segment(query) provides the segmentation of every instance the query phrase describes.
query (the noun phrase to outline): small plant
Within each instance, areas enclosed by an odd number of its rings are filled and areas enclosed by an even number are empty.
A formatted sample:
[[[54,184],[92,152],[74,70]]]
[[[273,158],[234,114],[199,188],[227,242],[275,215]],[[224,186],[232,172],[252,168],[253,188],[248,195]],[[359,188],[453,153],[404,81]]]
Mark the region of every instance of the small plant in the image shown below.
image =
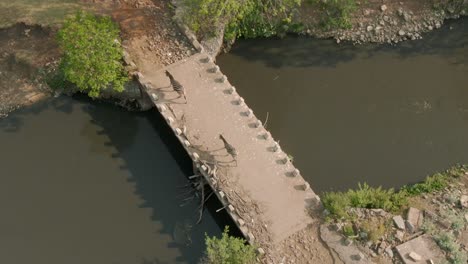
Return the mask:
[[[256,263],[256,258],[255,247],[245,244],[245,240],[235,237],[229,236],[228,231],[229,231],[228,226],[226,226],[223,233],[221,238],[217,238],[215,237],[211,238],[206,236],[205,240],[206,246],[206,255],[203,261],[201,262],[209,264],[251,264]]]
[[[356,8],[356,0],[329,0],[325,1],[321,0],[309,0],[309,2],[315,4],[319,7],[322,12],[321,20],[321,24],[326,30],[338,28],[351,28],[351,23],[350,21],[351,15]]]
[[[367,240],[374,242],[378,241],[382,236],[384,236],[388,229],[389,228],[387,224],[384,220],[379,219],[379,221],[364,221],[361,225],[361,230],[367,234]]]
[[[354,237],[355,235],[354,229],[353,229],[352,225],[348,224],[345,224],[343,228],[343,232],[346,237]]]
[[[123,51],[120,43],[119,34],[119,30],[116,24],[108,16],[97,16],[80,11],[74,16],[66,20],[63,27],[58,33],[58,41],[64,53],[60,65],[60,69],[59,78],[50,80],[53,86],[60,86],[66,81],[72,83],[83,92],[87,92],[90,97],[98,97],[101,90],[110,87],[117,91],[122,91],[124,88],[124,84],[128,79],[122,64]]]

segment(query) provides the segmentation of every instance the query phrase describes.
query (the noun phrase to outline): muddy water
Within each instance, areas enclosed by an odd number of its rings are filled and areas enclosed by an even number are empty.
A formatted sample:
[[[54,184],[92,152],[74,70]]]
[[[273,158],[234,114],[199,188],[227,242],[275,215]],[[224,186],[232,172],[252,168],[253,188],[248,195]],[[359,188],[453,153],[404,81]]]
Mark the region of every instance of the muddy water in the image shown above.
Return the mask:
[[[179,196],[190,189],[179,188],[187,184],[186,175],[191,168],[191,162],[176,152],[177,147],[168,130],[161,126],[162,122],[155,112],[144,114],[131,113],[109,106],[65,98],[58,98],[12,114],[6,119],[0,120],[0,171],[1,175],[0,194],[0,263],[75,264],[145,264],[168,263],[196,263],[204,248],[204,232],[212,235],[221,233],[219,226],[207,211],[200,225],[195,226],[198,205],[195,201],[183,207],[179,206],[187,196]],[[178,155],[178,164],[173,154]]]
[[[441,30],[427,35],[423,40],[408,42],[394,46],[368,46],[336,45],[333,41],[294,37],[274,40],[244,40],[237,43],[230,53],[219,57],[218,61],[223,71],[259,117],[264,120],[268,111],[269,116],[267,125],[284,150],[293,156],[295,164],[316,191],[341,190],[356,186],[358,182],[367,182],[372,185],[382,185],[386,187],[397,187],[423,179],[426,175],[458,163],[468,163],[468,19],[450,23]]]

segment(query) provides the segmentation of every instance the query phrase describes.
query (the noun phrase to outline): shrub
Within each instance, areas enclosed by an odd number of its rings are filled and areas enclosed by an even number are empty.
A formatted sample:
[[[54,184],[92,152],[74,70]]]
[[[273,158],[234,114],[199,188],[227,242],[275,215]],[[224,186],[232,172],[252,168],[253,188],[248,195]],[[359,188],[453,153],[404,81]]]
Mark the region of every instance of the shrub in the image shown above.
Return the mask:
[[[87,92],[90,97],[95,97],[99,96],[101,90],[111,86],[117,91],[122,91],[124,83],[129,79],[123,70],[122,59],[123,53],[119,38],[119,30],[116,24],[111,21],[110,17],[104,16],[100,17],[80,11],[74,16],[66,20],[63,27],[58,33],[58,41],[64,53],[60,66],[60,70],[63,75],[64,80],[74,84],[79,89],[84,92]]]
[[[218,25],[225,25],[225,40],[231,41],[239,37],[253,38],[254,37],[268,37],[276,34],[283,29],[286,30],[291,23],[291,12],[301,4],[301,0],[183,0],[184,5],[188,13],[184,16],[185,23],[194,31],[203,35],[215,35]]]
[[[405,186],[401,189],[412,195],[417,195],[425,193],[429,193],[441,190],[448,186],[448,185],[454,178],[458,178],[462,176],[466,173],[467,169],[467,165],[456,165],[441,173],[437,173],[431,176],[428,176],[423,182],[419,183],[409,186]]]
[[[325,1],[321,0],[308,0],[312,3],[317,5],[322,13],[321,18],[321,24],[326,30],[337,28],[347,28],[351,27],[350,18],[351,14],[356,8],[356,0],[329,0]]]
[[[346,192],[326,192],[323,196],[322,201],[326,209],[333,215],[339,218],[345,218],[349,217],[347,210],[351,207],[374,209],[380,208],[389,211],[394,211],[401,208],[407,204],[407,197],[405,193],[395,193],[393,189],[384,190],[380,187],[376,188],[371,187],[365,183],[363,184],[358,184],[358,190],[349,190]]]
[[[228,235],[228,227],[226,226],[223,233],[221,238],[217,238],[215,237],[211,238],[207,236],[205,240],[206,246],[206,256],[204,262],[211,264],[249,264],[256,263],[256,256],[255,249],[253,246],[245,244],[245,240],[238,238],[233,237]]]

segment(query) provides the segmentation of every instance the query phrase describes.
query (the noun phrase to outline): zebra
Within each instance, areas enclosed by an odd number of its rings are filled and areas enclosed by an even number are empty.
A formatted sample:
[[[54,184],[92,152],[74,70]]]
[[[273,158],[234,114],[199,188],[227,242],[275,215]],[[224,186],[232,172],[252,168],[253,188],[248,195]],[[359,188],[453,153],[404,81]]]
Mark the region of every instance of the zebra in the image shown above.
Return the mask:
[[[224,145],[224,146],[228,154],[230,154],[236,163],[237,163],[237,157],[238,153],[236,149],[230,144],[227,141],[221,133],[219,136],[219,138],[223,141]]]
[[[186,94],[185,95],[185,90],[181,83],[176,80],[170,72],[166,70],[165,72],[166,76],[170,79],[170,83],[173,89],[177,94],[178,92],[179,98],[183,96],[185,100],[186,101],[187,101]]]

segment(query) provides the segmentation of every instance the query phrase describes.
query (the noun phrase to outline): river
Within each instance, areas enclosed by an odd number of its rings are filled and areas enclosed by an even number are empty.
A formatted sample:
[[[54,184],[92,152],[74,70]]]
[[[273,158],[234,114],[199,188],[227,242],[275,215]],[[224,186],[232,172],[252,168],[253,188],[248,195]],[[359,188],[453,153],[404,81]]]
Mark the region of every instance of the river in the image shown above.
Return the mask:
[[[200,225],[195,225],[198,215],[196,200],[184,206],[180,206],[189,195],[182,195],[191,189],[186,187],[191,168],[191,162],[157,112],[131,113],[110,105],[91,102],[86,99],[56,98],[13,113],[7,118],[0,120],[0,161],[1,165],[0,206],[2,213],[0,219],[0,263],[71,264],[144,264],[177,263],[196,263],[204,250],[204,234],[219,235],[223,224],[223,216],[216,215],[216,219],[207,210]]]
[[[282,39],[262,39],[237,41],[230,53],[222,55],[217,60],[222,70],[260,119],[265,120],[268,112],[267,126],[284,150],[292,156],[295,164],[315,191],[343,190],[356,187],[358,182],[366,182],[374,186],[397,187],[422,180],[427,175],[447,168],[457,163],[468,163],[468,19],[448,23],[441,29],[425,35],[423,40],[405,42],[394,46],[354,46],[350,44],[337,44],[330,40],[316,40],[304,37],[289,37]]]

